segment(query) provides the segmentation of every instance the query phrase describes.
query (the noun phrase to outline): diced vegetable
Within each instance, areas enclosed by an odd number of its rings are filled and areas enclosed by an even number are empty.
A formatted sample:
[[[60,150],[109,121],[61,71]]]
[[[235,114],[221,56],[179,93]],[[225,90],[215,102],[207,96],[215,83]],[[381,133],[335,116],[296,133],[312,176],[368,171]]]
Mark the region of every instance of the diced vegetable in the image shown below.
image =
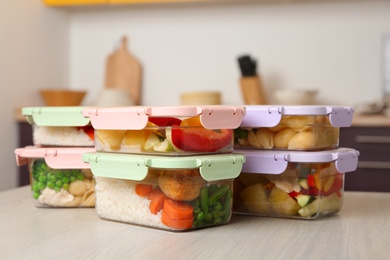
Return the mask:
[[[148,184],[136,184],[135,189],[136,194],[140,196],[147,196],[152,192],[153,188],[153,186]]]
[[[162,126],[161,127],[165,126],[180,125],[181,121],[180,119],[172,117],[150,117],[148,121],[158,126]]]
[[[309,217],[315,214],[321,213],[329,211],[337,211],[341,208],[342,202],[341,204],[341,200],[339,197],[336,193],[334,193],[330,195],[325,197],[319,198],[313,201],[305,207],[301,208],[298,212],[300,216],[305,217]]]
[[[313,197],[309,195],[299,194],[295,197],[300,207],[304,207],[310,203]]]

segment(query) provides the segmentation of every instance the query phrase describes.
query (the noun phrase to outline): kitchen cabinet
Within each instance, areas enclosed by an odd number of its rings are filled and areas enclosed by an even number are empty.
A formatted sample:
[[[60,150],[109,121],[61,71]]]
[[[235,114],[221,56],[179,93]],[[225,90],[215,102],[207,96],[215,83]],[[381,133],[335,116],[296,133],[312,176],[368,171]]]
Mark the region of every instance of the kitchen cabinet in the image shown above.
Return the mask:
[[[105,4],[109,2],[109,0],[43,0],[44,4],[51,6],[67,6],[84,5],[103,4]]]
[[[136,4],[157,3],[171,3],[192,2],[205,2],[202,0],[43,0],[44,4],[48,5],[49,6],[69,6],[90,5],[112,4]]]
[[[227,3],[242,3],[246,2],[246,3],[250,2],[269,3],[285,3],[289,2],[292,3],[297,2],[295,3],[304,2],[333,2],[330,0],[284,0],[286,1],[278,0],[43,0],[43,3],[49,6],[70,6],[93,5],[98,5],[131,4],[141,4],[164,3],[187,3],[204,2]],[[350,0],[352,1],[361,2],[361,0]],[[373,1],[371,0],[363,0],[366,1]],[[377,0],[375,1],[381,1]]]
[[[390,192],[390,126],[375,126],[360,125],[347,128],[340,128],[340,146],[354,148],[360,152],[358,167],[355,172],[347,173],[345,176],[345,191],[373,191]]]
[[[29,145],[33,145],[33,142],[32,127],[28,122],[24,121],[19,121],[18,123],[17,121],[18,131],[18,147],[24,147]],[[30,183],[30,176],[28,169],[28,165],[23,165],[19,167],[18,168],[18,186],[22,186],[29,185]]]

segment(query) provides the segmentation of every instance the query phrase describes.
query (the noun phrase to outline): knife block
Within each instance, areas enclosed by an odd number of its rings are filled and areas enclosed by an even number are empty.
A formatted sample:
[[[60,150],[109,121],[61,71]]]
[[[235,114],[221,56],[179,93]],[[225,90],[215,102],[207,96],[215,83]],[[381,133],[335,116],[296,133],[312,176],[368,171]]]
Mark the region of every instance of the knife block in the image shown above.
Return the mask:
[[[247,77],[241,77],[240,82],[241,90],[244,101],[246,105],[262,105],[267,104],[267,99],[264,90],[262,82],[259,76],[251,76]]]

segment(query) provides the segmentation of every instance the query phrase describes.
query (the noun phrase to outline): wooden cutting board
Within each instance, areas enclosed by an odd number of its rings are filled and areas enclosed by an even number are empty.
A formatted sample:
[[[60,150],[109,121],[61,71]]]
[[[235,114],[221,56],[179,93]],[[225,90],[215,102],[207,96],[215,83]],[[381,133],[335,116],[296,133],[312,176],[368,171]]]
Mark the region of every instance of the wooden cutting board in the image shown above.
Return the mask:
[[[127,46],[127,37],[123,37],[121,40],[121,44],[119,48],[109,55],[107,59],[106,67],[105,88],[111,88],[124,89],[129,91],[131,99],[134,105],[141,105],[141,86],[142,70],[140,62],[132,55],[129,52]]]

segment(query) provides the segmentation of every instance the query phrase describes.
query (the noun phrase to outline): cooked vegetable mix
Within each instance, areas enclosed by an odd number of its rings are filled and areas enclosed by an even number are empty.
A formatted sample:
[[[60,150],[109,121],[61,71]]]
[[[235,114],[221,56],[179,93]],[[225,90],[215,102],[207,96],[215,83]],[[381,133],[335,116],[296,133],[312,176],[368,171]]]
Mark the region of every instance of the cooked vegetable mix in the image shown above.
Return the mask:
[[[46,163],[44,159],[37,159],[33,161],[31,168],[32,180],[31,188],[32,186],[33,197],[37,202],[39,206],[70,207],[91,207],[95,205],[94,190],[94,181],[92,177],[92,173],[88,170],[72,169],[51,169]]]
[[[235,191],[237,194],[234,199],[234,211],[238,213],[245,213],[258,215],[271,216],[305,218],[314,218],[318,216],[331,214],[340,210],[342,205],[342,195],[344,178],[344,174],[338,172],[334,163],[291,163],[285,171],[278,175],[250,173],[241,173],[239,177],[234,180]]]
[[[199,116],[182,119],[171,117],[151,117],[146,127],[141,130],[96,130],[96,139],[98,150],[140,153],[210,153],[219,152],[225,150],[231,152],[233,137],[233,129],[207,129],[203,127]]]
[[[165,191],[157,184],[151,184],[137,183],[135,186],[135,193],[139,196],[149,200],[149,205],[150,213],[155,215],[160,214],[162,223],[171,228],[178,229],[183,229],[196,228],[219,224],[227,222],[231,216],[232,196],[231,186],[227,184],[215,183],[206,183],[202,180],[200,189],[196,187],[199,180],[199,174],[198,170],[181,170],[179,171],[174,171],[177,179],[170,179],[171,183],[173,180],[176,184],[165,187]],[[172,192],[166,188],[177,190],[184,194],[194,194],[193,189],[197,195],[193,200],[172,199]],[[177,184],[180,180],[179,174],[192,177],[192,184],[188,185],[184,183]],[[158,178],[164,178],[167,173],[163,171],[159,171],[160,176]]]

